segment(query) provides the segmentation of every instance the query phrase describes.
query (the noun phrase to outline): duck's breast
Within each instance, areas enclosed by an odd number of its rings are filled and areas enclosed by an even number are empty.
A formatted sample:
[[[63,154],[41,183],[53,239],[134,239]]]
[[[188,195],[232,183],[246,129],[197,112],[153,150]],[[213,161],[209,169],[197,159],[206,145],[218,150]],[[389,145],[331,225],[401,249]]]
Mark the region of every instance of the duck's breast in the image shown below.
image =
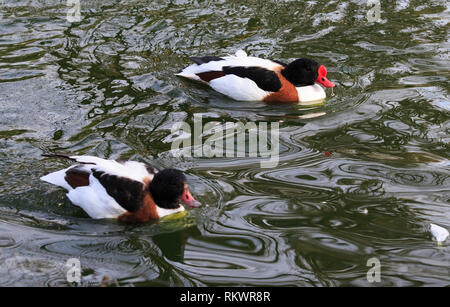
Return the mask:
[[[315,102],[319,102],[322,100],[326,98],[326,94],[322,87],[318,84],[314,84],[309,86],[297,87],[297,90],[300,104],[301,103]]]

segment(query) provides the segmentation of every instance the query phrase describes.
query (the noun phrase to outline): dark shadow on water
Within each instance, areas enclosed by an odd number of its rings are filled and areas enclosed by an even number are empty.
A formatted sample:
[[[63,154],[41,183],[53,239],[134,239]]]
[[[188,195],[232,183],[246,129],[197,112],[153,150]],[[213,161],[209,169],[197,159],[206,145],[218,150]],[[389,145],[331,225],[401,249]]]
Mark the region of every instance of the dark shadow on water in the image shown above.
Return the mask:
[[[201,236],[201,234],[197,226],[193,225],[173,232],[158,234],[154,235],[152,239],[155,244],[160,248],[162,252],[164,257],[171,261],[179,262],[183,262],[184,258],[185,246],[189,238]]]

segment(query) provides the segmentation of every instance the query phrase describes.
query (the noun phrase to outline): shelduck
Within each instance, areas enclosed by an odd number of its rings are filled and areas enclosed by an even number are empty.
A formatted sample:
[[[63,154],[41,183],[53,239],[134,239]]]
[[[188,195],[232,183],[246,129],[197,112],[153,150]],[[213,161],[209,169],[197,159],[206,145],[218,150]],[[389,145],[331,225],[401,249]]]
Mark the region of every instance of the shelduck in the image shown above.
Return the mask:
[[[191,57],[193,64],[185,68],[176,75],[208,84],[213,89],[235,100],[244,101],[287,102],[310,103],[314,101],[320,101],[326,98],[326,94],[321,85],[330,89],[336,85],[327,79],[327,69],[314,60],[303,58],[297,59],[288,64],[278,61],[248,56],[244,51],[240,50],[234,55],[219,57],[213,56]]]
[[[181,171],[174,169],[166,169],[159,171],[155,168],[140,162],[119,160],[108,160],[91,156],[69,156],[59,155],[43,155],[49,157],[64,158],[78,163],[67,168],[53,172],[40,178],[44,181],[64,188],[68,191],[67,196],[72,203],[82,208],[93,219],[116,218],[124,222],[145,222],[186,210],[180,203],[180,199],[189,207],[198,207],[202,205],[192,197],[188,187],[185,175]]]

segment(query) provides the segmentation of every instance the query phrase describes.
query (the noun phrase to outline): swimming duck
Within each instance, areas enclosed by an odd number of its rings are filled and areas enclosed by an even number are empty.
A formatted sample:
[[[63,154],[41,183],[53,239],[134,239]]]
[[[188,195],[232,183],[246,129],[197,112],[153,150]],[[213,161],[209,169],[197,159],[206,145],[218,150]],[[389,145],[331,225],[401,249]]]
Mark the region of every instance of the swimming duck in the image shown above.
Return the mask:
[[[140,162],[119,160],[108,160],[91,156],[69,156],[56,154],[58,155],[43,155],[49,157],[65,158],[78,163],[67,168],[51,173],[40,178],[44,181],[64,188],[68,191],[67,196],[72,203],[82,208],[93,219],[116,218],[123,222],[145,222],[186,210],[180,203],[180,199],[190,207],[198,207],[202,205],[192,197],[187,184],[185,175],[180,170],[166,169],[159,171],[155,168]]]
[[[336,85],[326,78],[327,72],[326,67],[311,59],[301,58],[287,64],[277,61],[248,56],[244,51],[240,50],[234,55],[219,57],[213,56],[193,57],[189,58],[195,63],[185,68],[176,75],[208,84],[213,89],[235,100],[244,101],[287,102],[295,102],[306,103],[323,100],[326,96],[325,92],[321,86],[331,88]]]

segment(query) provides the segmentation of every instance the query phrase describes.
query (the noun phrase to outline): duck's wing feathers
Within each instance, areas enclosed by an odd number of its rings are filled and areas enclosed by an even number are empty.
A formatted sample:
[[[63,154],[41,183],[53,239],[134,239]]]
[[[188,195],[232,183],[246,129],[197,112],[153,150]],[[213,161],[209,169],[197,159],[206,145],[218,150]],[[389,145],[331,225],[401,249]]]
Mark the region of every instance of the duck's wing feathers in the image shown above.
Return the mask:
[[[71,190],[66,194],[73,204],[82,208],[90,217],[95,219],[110,218],[116,218],[127,211],[123,205],[110,195],[102,184],[98,180],[94,179],[86,186],[81,186]]]
[[[65,158],[75,162],[80,163],[80,166],[76,166],[76,170],[80,171],[82,170],[87,171],[93,170],[105,173],[106,174],[113,175],[126,178],[146,184],[153,179],[153,177],[158,171],[157,169],[140,162],[135,161],[115,160],[109,160],[91,156],[71,156],[56,154],[58,155],[43,155],[49,157]],[[79,175],[71,168],[74,175]]]
[[[274,60],[272,59],[271,61],[276,63],[284,67],[285,67],[289,64],[287,64],[283,62],[278,60]]]
[[[196,64],[190,65],[177,74],[177,75],[199,81],[208,82],[202,79],[198,74],[206,73],[216,73],[216,78],[226,75],[223,68],[226,67],[235,67],[252,68],[265,69],[269,71],[273,71],[283,66],[280,62],[276,62],[271,60],[254,57],[249,57],[244,51],[240,50],[236,54],[223,57],[210,56],[194,57],[189,58]],[[206,74],[203,75],[208,77],[209,80],[210,76]]]
[[[224,77],[228,75],[233,75],[244,79],[248,79],[254,82],[259,89],[270,92],[275,92],[279,91],[282,86],[281,82],[277,74],[273,71],[260,67],[229,66],[224,66],[221,71],[209,71],[197,73],[196,76],[202,81],[208,83],[213,80],[218,79]],[[223,81],[227,80],[229,85],[229,79],[223,79]]]
[[[119,176],[114,174],[108,173],[94,169],[92,169],[92,176],[103,186],[106,191],[121,207],[130,212],[134,212],[138,210],[142,205],[145,194],[148,193],[145,183],[131,179],[127,177]]]
[[[258,87],[265,91],[274,92],[279,91],[282,86],[281,82],[278,76],[274,71],[262,67],[258,67],[250,66],[252,67],[236,66],[225,66],[221,69],[225,75],[235,75],[242,78],[247,78],[251,80],[256,83]]]

